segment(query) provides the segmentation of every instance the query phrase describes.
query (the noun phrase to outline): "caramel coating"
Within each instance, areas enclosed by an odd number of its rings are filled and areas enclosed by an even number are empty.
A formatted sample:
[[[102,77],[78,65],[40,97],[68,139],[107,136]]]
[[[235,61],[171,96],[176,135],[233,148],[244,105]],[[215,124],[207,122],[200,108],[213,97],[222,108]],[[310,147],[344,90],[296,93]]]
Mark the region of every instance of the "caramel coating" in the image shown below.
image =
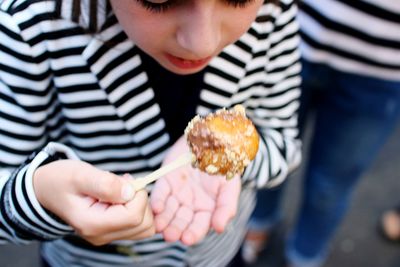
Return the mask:
[[[210,114],[203,118],[199,116],[194,117],[189,123],[185,130],[187,141],[193,155],[193,166],[212,175],[226,175],[227,179],[231,178],[236,174],[242,174],[245,168],[255,157],[258,150],[259,142],[259,137],[256,129],[253,123],[246,116],[244,106],[238,105],[230,110],[222,109]]]

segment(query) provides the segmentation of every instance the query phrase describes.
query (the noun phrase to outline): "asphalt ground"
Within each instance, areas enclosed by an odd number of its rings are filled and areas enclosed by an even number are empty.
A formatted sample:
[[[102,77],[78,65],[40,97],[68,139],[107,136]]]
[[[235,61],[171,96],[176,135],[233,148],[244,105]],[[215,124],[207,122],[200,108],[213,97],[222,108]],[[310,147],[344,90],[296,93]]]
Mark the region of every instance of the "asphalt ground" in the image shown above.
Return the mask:
[[[396,244],[390,243],[385,240],[378,234],[377,225],[380,215],[387,209],[400,203],[400,126],[396,130],[371,167],[360,182],[355,193],[350,209],[344,221],[341,225],[332,243],[332,250],[324,267],[400,267],[400,243]],[[301,168],[289,179],[284,201],[284,207],[285,217],[280,234],[274,241],[273,249],[263,255],[254,267],[276,267],[277,260],[282,253],[283,239],[287,230],[293,222],[299,200],[300,194],[298,187],[301,180]],[[35,242],[29,245],[4,245],[0,247],[0,267],[39,267],[38,248],[38,243]]]

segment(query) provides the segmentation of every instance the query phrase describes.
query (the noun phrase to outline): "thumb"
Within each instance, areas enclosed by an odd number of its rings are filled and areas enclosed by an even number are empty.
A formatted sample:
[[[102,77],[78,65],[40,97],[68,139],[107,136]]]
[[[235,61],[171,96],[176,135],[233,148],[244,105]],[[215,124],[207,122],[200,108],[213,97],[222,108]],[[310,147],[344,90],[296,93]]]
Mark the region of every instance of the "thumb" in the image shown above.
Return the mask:
[[[85,194],[89,196],[102,202],[116,204],[120,204],[125,203],[133,199],[135,192],[133,187],[129,181],[129,179],[124,178],[110,172],[102,171],[97,169],[87,177],[87,181],[82,189]]]
[[[239,198],[241,186],[240,178],[236,175],[232,180],[228,181],[223,181],[223,184],[216,201],[216,208],[213,215],[212,220],[212,226],[216,232],[220,233],[223,232],[229,223],[235,216],[237,212]]]
[[[232,206],[228,205],[230,206],[226,206],[218,207],[214,214],[213,214],[211,223],[214,230],[218,233],[222,233],[225,229],[231,220],[232,220],[236,213],[235,212],[232,208]]]

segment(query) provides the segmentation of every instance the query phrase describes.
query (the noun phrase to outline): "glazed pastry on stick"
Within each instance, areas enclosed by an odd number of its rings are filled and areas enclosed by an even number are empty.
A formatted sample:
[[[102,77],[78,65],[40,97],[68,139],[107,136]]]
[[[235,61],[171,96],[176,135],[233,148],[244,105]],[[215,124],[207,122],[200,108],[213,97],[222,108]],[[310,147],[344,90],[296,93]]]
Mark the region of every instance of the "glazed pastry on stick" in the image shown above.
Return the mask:
[[[247,118],[244,107],[240,105],[236,105],[232,110],[221,109],[202,118],[198,115],[190,121],[185,131],[187,141],[193,155],[193,166],[212,175],[226,175],[227,179],[231,178],[236,174],[242,174],[245,168],[255,157],[258,150],[259,142],[259,136],[255,127],[251,120]]]
[[[230,110],[222,109],[208,115],[203,118],[199,116],[194,117],[189,123],[185,130],[185,135],[191,152],[180,156],[179,158],[142,178],[138,178],[132,181],[132,185],[136,191],[143,189],[147,185],[155,181],[159,178],[181,166],[191,163],[195,167],[212,175],[225,175],[228,179],[232,178],[235,174],[241,174],[246,166],[253,160],[258,150],[259,141],[259,137],[254,125],[246,116],[244,106],[238,105]]]

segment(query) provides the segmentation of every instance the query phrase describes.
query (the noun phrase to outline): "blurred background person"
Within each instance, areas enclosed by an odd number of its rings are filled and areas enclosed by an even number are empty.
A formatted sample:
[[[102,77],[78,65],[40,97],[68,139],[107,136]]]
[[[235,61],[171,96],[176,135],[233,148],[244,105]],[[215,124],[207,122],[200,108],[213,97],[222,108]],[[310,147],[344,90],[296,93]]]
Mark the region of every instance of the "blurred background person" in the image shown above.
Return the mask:
[[[298,217],[289,233],[285,247],[285,262],[281,265],[301,267],[311,267],[322,266],[329,252],[330,243],[349,206],[356,184],[371,164],[399,121],[400,97],[400,1],[383,0],[379,1],[369,0],[352,1],[336,0],[305,0],[300,3],[299,19],[302,38],[301,48],[303,60],[303,87],[299,121],[303,128],[310,115],[314,115],[312,121],[314,130],[311,137],[308,160],[305,167],[302,192],[303,197],[299,210]],[[258,203],[249,223],[249,230],[242,251],[243,258],[249,263],[256,261],[259,254],[267,245],[274,228],[282,219],[280,201],[284,185],[274,190],[260,191],[258,195]]]

